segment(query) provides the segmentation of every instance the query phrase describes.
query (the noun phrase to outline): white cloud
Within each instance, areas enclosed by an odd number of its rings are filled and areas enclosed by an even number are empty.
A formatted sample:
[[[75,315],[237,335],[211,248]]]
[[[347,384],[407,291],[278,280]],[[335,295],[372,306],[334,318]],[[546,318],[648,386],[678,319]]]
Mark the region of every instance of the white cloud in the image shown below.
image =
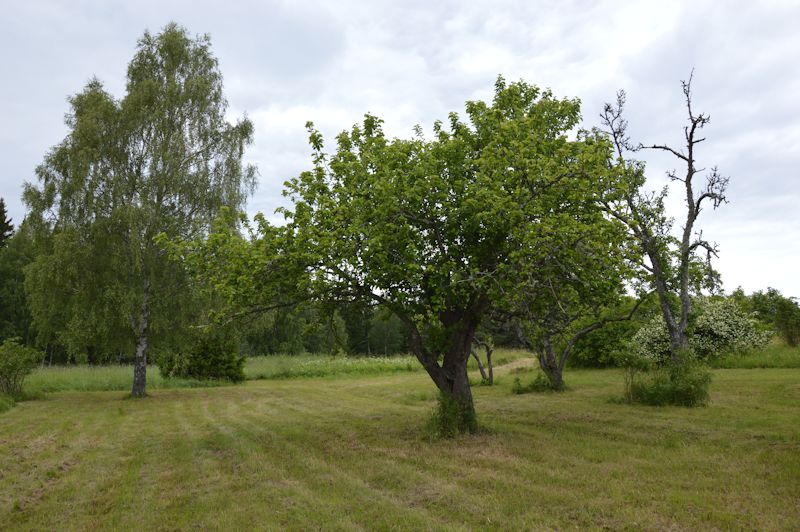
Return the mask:
[[[560,96],[582,98],[586,125],[596,125],[601,106],[620,88],[628,90],[630,132],[639,141],[679,143],[685,114],[679,82],[695,67],[696,107],[713,115],[700,161],[731,176],[731,204],[703,214],[701,225],[721,247],[719,266],[728,289],[742,283],[748,291],[770,285],[800,297],[800,277],[794,273],[800,247],[800,150],[800,74],[798,70],[800,4],[791,1],[750,3],[682,0],[673,2],[566,1],[428,2],[296,2],[153,0],[132,3],[85,0],[65,4],[54,0],[8,5],[0,22],[0,68],[6,82],[0,85],[0,192],[18,221],[24,213],[19,197],[22,180],[30,180],[45,151],[64,136],[65,99],[95,74],[117,95],[123,90],[125,68],[145,27],[154,32],[173,19],[197,33],[210,33],[225,79],[232,118],[247,113],[256,125],[255,142],[247,157],[259,166],[262,181],[249,209],[270,212],[283,202],[280,184],[310,165],[305,122],[312,119],[329,141],[368,111],[383,117],[388,134],[406,137],[416,123],[426,128],[452,111],[462,111],[464,100],[490,97],[495,76],[526,80],[554,90]],[[653,186],[664,184],[663,171],[677,166],[675,161],[649,153],[649,170]],[[681,197],[675,194],[669,205],[676,211]]]

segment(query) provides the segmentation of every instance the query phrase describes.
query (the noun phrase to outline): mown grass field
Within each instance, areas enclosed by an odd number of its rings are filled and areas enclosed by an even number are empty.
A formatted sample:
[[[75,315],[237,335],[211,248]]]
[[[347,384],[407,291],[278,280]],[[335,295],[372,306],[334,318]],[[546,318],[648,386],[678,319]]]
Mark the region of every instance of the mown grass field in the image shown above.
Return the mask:
[[[25,401],[0,416],[0,529],[319,529],[536,529],[595,528],[666,529],[800,529],[800,369],[715,369],[711,405],[701,408],[629,406],[610,401],[621,393],[621,373],[614,370],[570,370],[567,375],[570,391],[563,393],[512,395],[513,376],[530,361],[517,361],[498,370],[498,386],[473,388],[484,434],[437,441],[426,436],[426,421],[435,404],[434,388],[422,371],[400,371],[247,381],[244,385],[209,388],[153,389],[148,400],[127,400],[124,392],[57,392],[35,401]]]

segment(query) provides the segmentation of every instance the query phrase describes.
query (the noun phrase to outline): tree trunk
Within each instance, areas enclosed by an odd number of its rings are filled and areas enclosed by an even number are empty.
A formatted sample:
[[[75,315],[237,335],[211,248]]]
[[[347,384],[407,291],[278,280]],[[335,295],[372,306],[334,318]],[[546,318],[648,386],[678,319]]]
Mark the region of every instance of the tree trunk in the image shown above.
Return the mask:
[[[133,386],[131,396],[139,398],[146,396],[146,380],[147,362],[148,340],[146,334],[141,334],[137,340],[136,347],[134,365],[134,373]]]
[[[469,354],[468,349],[464,356],[456,357],[445,356],[443,367],[446,378],[446,386],[439,388],[444,400],[451,405],[439,405],[442,409],[440,413],[448,415],[449,419],[442,420],[444,424],[452,426],[457,433],[471,433],[477,429],[476,415],[472,393],[468,378],[467,365]]]
[[[493,384],[493,366],[491,358],[492,358],[493,351],[491,348],[487,348],[486,356],[487,358],[487,364],[489,376],[489,384]]]
[[[146,396],[146,380],[148,347],[149,309],[148,305],[149,299],[149,283],[146,281],[144,285],[143,298],[138,321],[136,325],[136,345],[134,365],[134,375],[131,395],[136,398],[141,398]]]
[[[471,350],[471,354],[476,360],[483,382],[490,385],[493,385],[492,347],[486,342],[476,340],[474,346]],[[477,350],[482,347],[485,351],[486,355],[486,368],[482,363]]]
[[[475,409],[467,372],[467,366],[476,331],[483,313],[488,305],[488,299],[484,296],[479,296],[467,309],[442,311],[439,315],[440,323],[448,330],[448,341],[441,365],[439,363],[439,354],[428,349],[417,326],[409,316],[399,316],[407,325],[410,335],[410,346],[413,352],[440,391],[440,400],[438,420],[442,434],[453,435],[460,433],[474,432],[477,428]]]
[[[557,361],[554,353],[552,344],[549,337],[545,337],[543,341],[543,348],[539,355],[539,361],[540,367],[547,377],[553,390],[559,391],[564,389],[563,374],[563,366]]]
[[[480,358],[480,357],[475,349],[472,349],[471,352],[472,357],[476,360],[477,365],[482,378],[484,381],[489,382],[490,378],[485,369]]]
[[[471,352],[476,330],[480,319],[479,314],[468,311],[461,313],[444,313],[440,318],[443,324],[450,329],[449,348],[445,353],[441,368],[444,379],[438,381],[434,380],[447,401],[451,401],[455,409],[450,413],[453,418],[449,421],[455,425],[459,433],[474,432],[477,428],[477,424],[474,403],[469,382],[467,365]]]

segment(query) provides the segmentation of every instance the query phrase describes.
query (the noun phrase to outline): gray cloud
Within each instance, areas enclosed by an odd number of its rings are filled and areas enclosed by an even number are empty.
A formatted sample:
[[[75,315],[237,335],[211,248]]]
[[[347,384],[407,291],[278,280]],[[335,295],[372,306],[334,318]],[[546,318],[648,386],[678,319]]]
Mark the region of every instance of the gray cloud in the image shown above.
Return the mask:
[[[258,164],[262,180],[248,210],[269,213],[282,204],[281,183],[310,165],[304,123],[312,119],[329,139],[369,111],[383,117],[390,135],[407,136],[416,123],[428,128],[434,120],[463,109],[464,100],[489,97],[497,74],[552,88],[559,96],[582,97],[586,126],[598,125],[597,114],[619,87],[628,90],[630,133],[639,141],[679,143],[685,114],[679,82],[695,67],[695,107],[713,115],[700,160],[709,166],[716,164],[731,178],[731,204],[705,213],[701,224],[722,249],[718,265],[728,290],[740,284],[750,291],[772,285],[787,293],[800,296],[800,279],[793,271],[800,260],[800,176],[800,110],[799,39],[796,29],[800,8],[796,2],[639,2],[632,6],[617,1],[455,2],[366,2],[308,3],[244,1],[214,2],[174,1],[110,2],[89,0],[80,2],[19,2],[5,8],[0,25],[0,68],[5,81],[0,88],[0,191],[17,221],[25,214],[19,198],[23,180],[33,180],[33,171],[48,148],[63,139],[67,96],[78,91],[95,74],[115,94],[122,95],[126,66],[144,29],[156,31],[172,19],[196,33],[210,33],[225,79],[232,118],[247,113],[256,124],[256,140],[247,157]],[[657,154],[646,154],[652,186],[664,186],[664,172],[677,163]],[[675,193],[669,205],[677,213],[681,197]]]

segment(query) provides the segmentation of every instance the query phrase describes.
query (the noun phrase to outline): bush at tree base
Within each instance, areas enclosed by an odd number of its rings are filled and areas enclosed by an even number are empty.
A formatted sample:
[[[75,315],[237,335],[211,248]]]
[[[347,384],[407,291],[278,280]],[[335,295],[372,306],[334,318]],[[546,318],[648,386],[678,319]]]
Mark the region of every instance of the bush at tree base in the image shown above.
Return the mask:
[[[523,384],[519,377],[515,378],[512,385],[512,393],[518,395],[530,393],[537,393],[559,391],[564,391],[564,387],[556,389],[543,371],[539,371],[535,379],[528,384]]]
[[[640,373],[633,377],[630,381],[626,399],[631,402],[654,406],[671,405],[692,407],[706,405],[709,399],[709,388],[711,381],[711,374],[704,364],[697,360],[688,353],[684,353],[679,362],[668,364],[653,371]]]
[[[643,373],[651,371],[655,366],[655,362],[653,358],[642,356],[630,348],[626,350],[618,351],[615,355],[615,364],[624,369],[624,394],[623,399],[627,402],[634,402],[633,391],[633,385],[637,380],[637,376]]]
[[[474,409],[458,401],[450,396],[440,392],[438,396],[437,408],[434,412],[430,421],[430,431],[435,437],[444,438],[452,438],[462,434],[477,432],[478,427],[476,415]]]
[[[244,360],[239,351],[239,343],[235,336],[228,331],[208,330],[202,332],[198,332],[191,341],[188,349],[164,353],[159,356],[157,361],[161,374],[167,378],[177,377],[182,378],[191,378],[203,380],[228,380],[234,382],[240,382],[245,379],[244,370]]]
[[[10,396],[12,399],[21,397],[24,380],[36,367],[42,361],[42,353],[34,349],[21,345],[16,337],[4,341],[0,346],[0,393]]]

